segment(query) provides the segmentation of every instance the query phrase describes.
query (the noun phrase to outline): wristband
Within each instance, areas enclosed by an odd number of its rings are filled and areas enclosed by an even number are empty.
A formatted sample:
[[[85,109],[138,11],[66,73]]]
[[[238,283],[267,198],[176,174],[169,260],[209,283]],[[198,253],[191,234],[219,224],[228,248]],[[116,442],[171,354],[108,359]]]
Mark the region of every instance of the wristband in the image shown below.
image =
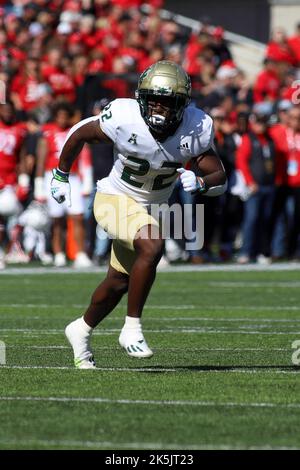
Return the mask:
[[[57,180],[61,182],[66,182],[66,184],[69,180],[69,172],[65,172],[57,168],[54,175],[54,179]]]
[[[30,185],[30,179],[29,175],[25,173],[21,173],[18,177],[18,182],[19,186],[28,188],[27,187]]]
[[[204,193],[208,191],[208,189],[205,182],[201,177],[197,177],[197,189],[200,193]]]
[[[34,181],[34,198],[37,199],[42,199],[46,198],[45,190],[44,185],[44,177],[39,176],[41,177],[36,177]]]

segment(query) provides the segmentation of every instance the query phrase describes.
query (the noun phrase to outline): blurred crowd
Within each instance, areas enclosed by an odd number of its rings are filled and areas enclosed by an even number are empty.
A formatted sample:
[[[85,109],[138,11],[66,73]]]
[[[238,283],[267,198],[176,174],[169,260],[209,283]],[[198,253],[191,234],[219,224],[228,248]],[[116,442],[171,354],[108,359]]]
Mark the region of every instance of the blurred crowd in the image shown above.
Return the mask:
[[[0,156],[0,269],[9,263],[25,263],[35,260],[61,267],[71,260],[76,269],[107,261],[110,241],[95,223],[91,211],[95,182],[108,174],[113,163],[112,145],[105,143],[84,147],[71,175],[73,205],[65,211],[50,198],[47,188],[63,142],[70,127],[83,118],[97,114],[115,97],[133,97],[139,74],[147,67],[158,60],[167,59],[182,65],[192,78],[192,105],[200,107],[213,116],[215,128],[215,145],[226,169],[229,184],[227,193],[219,198],[207,198],[195,195],[186,198],[178,180],[170,202],[203,203],[205,207],[205,242],[202,250],[186,251],[184,243],[173,240],[166,241],[165,262],[181,261],[195,263],[235,261],[239,263],[257,262],[265,264],[279,260],[300,258],[300,23],[295,25],[295,34],[288,38],[283,29],[277,28],[266,46],[264,62],[253,84],[233,58],[222,27],[210,25],[205,19],[197,32],[159,15],[164,0],[38,0],[34,2],[23,0],[4,2],[0,0],[0,104]]]

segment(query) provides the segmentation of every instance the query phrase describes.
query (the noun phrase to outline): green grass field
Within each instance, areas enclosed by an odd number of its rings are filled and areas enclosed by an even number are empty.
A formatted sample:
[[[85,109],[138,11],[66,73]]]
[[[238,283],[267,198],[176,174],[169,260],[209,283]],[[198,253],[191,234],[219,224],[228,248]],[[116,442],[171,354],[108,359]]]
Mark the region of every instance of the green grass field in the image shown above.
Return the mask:
[[[300,368],[292,364],[292,342],[300,339],[300,271],[271,272],[211,272],[159,273],[145,310],[143,323],[146,339],[155,352],[154,358],[141,360],[127,357],[118,344],[118,335],[123,323],[126,300],[94,331],[93,344],[98,371],[75,371],[71,351],[64,337],[63,330],[66,324],[82,314],[92,292],[104,274],[86,274],[0,275],[0,339],[6,343],[6,366],[0,366],[0,449],[191,449],[300,448]]]

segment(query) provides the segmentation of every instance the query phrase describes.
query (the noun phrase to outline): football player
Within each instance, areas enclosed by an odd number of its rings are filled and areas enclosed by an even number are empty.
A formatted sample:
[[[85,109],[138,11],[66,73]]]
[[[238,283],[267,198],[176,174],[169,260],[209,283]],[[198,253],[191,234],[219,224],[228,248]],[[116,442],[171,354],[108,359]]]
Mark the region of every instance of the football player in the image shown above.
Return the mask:
[[[58,167],[51,183],[51,195],[60,203],[71,198],[68,172],[85,142],[91,143],[106,140],[113,142],[114,146],[115,163],[108,177],[98,181],[94,205],[94,215],[99,225],[106,230],[113,239],[110,264],[106,278],[96,289],[92,296],[90,305],[84,315],[67,326],[65,332],[74,352],[75,366],[83,369],[95,367],[90,341],[92,331],[116,306],[124,294],[128,292],[127,316],[119,337],[119,342],[129,356],[142,358],[151,357],[153,353],[147,344],[142,331],[141,318],[144,305],[156,275],[156,268],[162,254],[163,242],[158,221],[148,212],[151,204],[167,203],[176,179],[179,175],[185,191],[198,191],[209,196],[218,196],[226,190],[226,175],[222,164],[212,147],[213,139],[213,123],[211,118],[201,110],[190,105],[191,89],[190,78],[181,67],[171,61],[159,61],[145,70],[140,77],[135,99],[115,99],[99,115],[81,121],[70,130],[60,156]],[[198,178],[195,173],[183,168],[190,159],[194,159],[202,176]]]

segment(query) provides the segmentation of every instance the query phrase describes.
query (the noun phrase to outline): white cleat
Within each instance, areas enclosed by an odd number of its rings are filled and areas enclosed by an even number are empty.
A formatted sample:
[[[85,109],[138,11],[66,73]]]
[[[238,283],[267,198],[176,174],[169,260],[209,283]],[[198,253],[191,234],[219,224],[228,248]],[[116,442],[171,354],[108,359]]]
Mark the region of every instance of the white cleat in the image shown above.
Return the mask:
[[[29,263],[30,259],[30,257],[26,253],[21,250],[17,249],[14,249],[7,253],[5,257],[5,262],[8,264],[25,264]]]
[[[70,323],[65,329],[65,334],[67,338],[73,349],[74,357],[74,363],[76,368],[81,369],[96,369],[96,367],[94,359],[93,354],[90,348],[90,339],[91,335],[85,331],[82,327],[82,319],[80,318]]]
[[[83,252],[79,252],[76,257],[75,262],[74,260],[73,267],[76,269],[80,269],[89,268],[93,266],[93,263],[87,255],[87,254]]]
[[[74,359],[74,363],[76,368],[79,369],[96,369],[96,367],[93,355],[92,354],[88,360]]]
[[[148,358],[153,356],[153,352],[148,346],[146,342],[142,332],[134,333],[128,333],[128,331],[123,331],[122,329],[119,339],[119,343],[121,347],[123,347],[126,352],[130,357],[143,358]]]
[[[52,264],[53,264],[53,258],[51,254],[47,253],[44,253],[39,255],[39,258],[43,266],[48,266]]]
[[[54,259],[54,266],[57,267],[62,267],[66,266],[67,262],[66,261],[66,257],[64,253],[60,252],[58,253],[56,253]]]

